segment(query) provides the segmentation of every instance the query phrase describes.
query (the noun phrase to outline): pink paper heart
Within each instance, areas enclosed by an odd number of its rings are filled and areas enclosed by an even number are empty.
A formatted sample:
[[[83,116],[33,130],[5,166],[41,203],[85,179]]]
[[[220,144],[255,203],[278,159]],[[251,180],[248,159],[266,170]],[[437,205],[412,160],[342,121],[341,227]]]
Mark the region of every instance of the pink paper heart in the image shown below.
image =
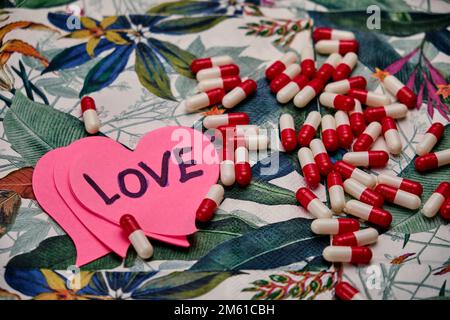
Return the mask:
[[[217,182],[219,171],[219,158],[212,142],[199,131],[186,127],[165,127],[153,131],[142,137],[136,149],[132,151],[109,139],[100,147],[92,147],[88,145],[78,154],[73,153],[73,161],[69,171],[69,182],[74,196],[86,208],[104,218],[118,224],[121,216],[127,213],[134,216],[144,231],[163,235],[174,236],[188,235],[196,231],[195,222],[196,209],[212,185]],[[99,139],[99,136],[84,139]]]

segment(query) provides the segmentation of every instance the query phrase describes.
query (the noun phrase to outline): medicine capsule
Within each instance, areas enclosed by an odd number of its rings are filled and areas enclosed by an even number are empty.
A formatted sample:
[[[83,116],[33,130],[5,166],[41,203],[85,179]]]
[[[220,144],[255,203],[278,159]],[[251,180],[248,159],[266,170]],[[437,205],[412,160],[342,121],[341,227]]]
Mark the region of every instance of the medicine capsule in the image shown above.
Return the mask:
[[[247,79],[241,83],[225,95],[222,99],[222,104],[225,108],[229,109],[234,107],[255,92],[257,88],[257,83],[251,79]]]
[[[313,192],[307,188],[302,187],[297,190],[296,194],[296,198],[300,203],[303,208],[304,208],[316,218],[332,218],[332,212],[325,204],[321,202]]]
[[[293,52],[288,52],[284,55],[278,60],[274,62],[266,69],[265,74],[266,78],[271,81],[272,80],[279,74],[285,70],[288,66],[296,62],[298,58],[296,54]]]
[[[380,122],[384,117],[388,116],[394,119],[400,119],[406,117],[408,112],[408,108],[403,104],[397,103],[384,106],[374,107],[367,108],[364,112],[364,116],[366,121],[370,123],[375,121]]]
[[[329,156],[321,139],[316,138],[311,141],[310,146],[314,159],[314,160],[317,165],[319,169],[320,174],[323,176],[327,176],[333,169],[333,164]]]
[[[188,112],[193,112],[206,107],[214,105],[219,103],[224,96],[225,92],[222,88],[218,88],[206,92],[202,92],[190,97],[186,99],[185,104],[185,110]]]
[[[450,197],[446,199],[442,206],[441,206],[439,211],[442,218],[446,220],[449,220],[450,218]]]
[[[349,90],[353,88],[365,89],[367,84],[367,82],[365,78],[361,76],[357,76],[353,77],[350,77],[350,78],[332,82],[326,85],[324,91],[327,92],[331,92],[339,94],[344,94],[348,93]]]
[[[209,221],[213,218],[215,211],[220,205],[224,198],[224,188],[219,184],[215,184],[211,186],[211,187],[206,196],[202,201],[199,206],[196,212],[196,220],[204,223]]]
[[[349,118],[346,112],[340,110],[335,113],[336,128],[339,144],[342,148],[346,149],[350,149],[351,145],[353,141],[353,135],[352,130],[350,124]]]
[[[350,178],[354,179],[358,181],[367,187],[371,188],[375,186],[377,181],[376,177],[372,175],[367,173],[356,167],[341,160],[339,160],[334,164],[334,168],[345,180]]]
[[[311,224],[311,229],[315,234],[326,235],[334,235],[346,233],[356,231],[360,229],[360,225],[358,220],[350,218],[338,218],[336,219],[315,219]]]
[[[382,128],[382,132],[387,145],[387,147],[390,153],[396,155],[400,154],[402,150],[402,144],[399,132],[398,132],[395,120],[391,117],[388,116],[383,118],[381,122]]]
[[[352,247],[348,246],[327,246],[323,251],[323,258],[328,261],[336,263],[337,262],[349,263],[362,264],[368,264],[372,258],[372,252],[370,248],[361,246],[356,246]]]
[[[421,141],[417,144],[416,149],[416,153],[420,156],[422,156],[430,152],[436,144],[442,137],[444,133],[445,128],[443,124],[438,122],[432,124],[423,137]]]
[[[238,66],[234,64],[227,64],[229,65],[218,66],[201,70],[197,73],[196,77],[198,81],[202,81],[202,80],[218,78],[229,76],[238,75],[240,71]]]
[[[446,199],[450,197],[450,182],[441,182],[425,203],[422,209],[423,215],[429,218],[431,218],[435,216],[444,203]]]
[[[245,134],[244,138],[245,144],[248,150],[250,151],[267,150],[269,145],[269,138],[267,135],[263,134]]]
[[[384,106],[389,104],[390,100],[388,96],[370,91],[363,89],[354,88],[349,90],[348,95],[349,96],[354,98],[358,100],[363,104],[367,105],[368,106]]]
[[[325,83],[329,81],[329,80],[332,76],[335,70],[335,68],[340,62],[342,58],[338,53],[332,53],[317,71],[315,76],[316,78],[321,80]]]
[[[298,152],[298,156],[304,178],[309,187],[313,188],[313,189],[317,187],[320,182],[320,175],[319,170],[314,160],[313,155],[310,149],[306,147],[302,147]]]
[[[358,56],[353,52],[348,52],[342,59],[340,64],[337,65],[333,74],[333,80],[335,81],[339,81],[348,78],[356,65],[358,61]]]
[[[131,215],[125,213],[120,219],[119,223],[122,229],[125,233],[136,251],[139,257],[146,259],[150,258],[153,254],[153,248],[150,242],[142,230],[135,218]]]
[[[220,126],[231,125],[231,126],[238,125],[245,125],[249,124],[250,120],[248,114],[244,112],[236,112],[232,113],[229,113],[217,115],[213,115],[207,116],[203,119],[203,126],[208,129],[215,128]]]
[[[353,133],[355,137],[358,137],[366,128],[366,124],[362,110],[361,104],[359,100],[355,99],[355,108],[354,110],[349,112],[349,119],[351,128]]]
[[[326,27],[318,27],[314,29],[313,34],[313,38],[314,42],[317,42],[321,40],[350,40],[355,39],[355,34],[349,31],[347,31],[339,30]]]
[[[295,96],[293,101],[295,106],[299,108],[303,108],[304,107],[315,97],[322,91],[324,84],[323,80],[318,79],[314,79],[310,81],[309,81],[306,86],[301,89]]]
[[[297,140],[295,126],[294,118],[289,114],[285,113],[281,115],[279,120],[280,130],[281,141],[284,149],[288,152],[293,151],[297,146]]]
[[[100,129],[101,124],[98,115],[94,99],[88,96],[84,96],[81,100],[81,105],[83,120],[85,128],[86,131],[90,134],[97,134]]]
[[[376,229],[372,228],[368,228],[360,230],[353,232],[351,232],[334,236],[333,235],[332,244],[334,246],[365,246],[377,242],[379,234]]]
[[[350,52],[357,53],[358,51],[358,42],[355,40],[321,40],[315,44],[315,48],[318,53],[323,54],[327,54],[338,53],[344,55]]]
[[[307,76],[303,74],[301,74],[294,77],[291,81],[278,91],[276,98],[279,103],[287,103],[293,99],[298,92],[302,89],[308,84],[309,80]]]
[[[330,204],[333,211],[337,213],[341,213],[345,206],[345,196],[343,186],[342,178],[340,174],[334,171],[333,171],[328,174],[327,179],[327,187],[330,199]]]
[[[355,300],[366,300],[362,294],[356,289],[347,282],[341,281],[335,285],[335,295],[341,300],[348,300],[346,301]]]
[[[422,172],[431,170],[446,165],[450,163],[450,149],[447,149],[433,153],[429,153],[422,156],[417,157],[415,161],[415,166],[416,170]]]
[[[248,149],[244,146],[239,146],[235,151],[235,178],[237,183],[242,187],[249,185],[251,181],[252,175],[251,167],[249,161]]]
[[[384,202],[384,198],[377,192],[368,188],[356,180],[351,178],[344,181],[344,189],[346,193],[347,193],[356,199],[376,207],[382,207]]]
[[[373,151],[369,150],[370,151],[348,152],[343,156],[342,160],[346,162],[355,166],[372,167],[385,167],[389,159],[389,156],[387,152],[378,150]]]
[[[377,176],[378,183],[394,187],[395,188],[403,190],[410,193],[416,194],[417,196],[421,196],[423,192],[423,188],[421,184],[418,182],[414,181],[404,178],[390,175],[386,174],[381,174]]]
[[[321,126],[322,132],[322,140],[325,147],[327,151],[332,152],[336,151],[337,150],[339,146],[339,142],[337,136],[336,128],[336,124],[335,120],[333,116],[328,114],[329,115],[324,115],[322,118]]]
[[[354,109],[355,105],[354,99],[350,97],[344,95],[333,93],[328,92],[324,92],[320,95],[319,99],[320,103],[325,106],[331,108],[338,110],[348,111],[352,111]]]
[[[234,184],[235,180],[235,165],[233,160],[231,159],[226,159],[222,161],[221,160],[220,169],[220,180],[224,186],[230,186]]]
[[[281,73],[274,78],[270,83],[270,88],[273,93],[277,93],[279,91],[292,80],[298,75],[300,74],[300,66],[297,64],[291,64]]]
[[[389,75],[384,78],[383,82],[385,87],[392,95],[396,97],[399,102],[404,104],[410,109],[415,108],[417,103],[417,98],[413,91],[406,86],[401,82],[393,75]]]
[[[383,228],[388,228],[392,221],[392,215],[387,211],[383,209],[375,207],[357,200],[349,200],[346,204],[344,211],[346,213],[379,226]]]
[[[220,66],[232,64],[234,63],[233,59],[229,56],[225,55],[223,56],[219,56],[206,58],[202,58],[193,60],[190,66],[191,71],[195,74],[201,70],[204,69]]]
[[[313,47],[309,44],[302,49],[301,54],[301,64],[300,62],[301,69],[301,73],[310,79],[312,79],[315,75],[316,70],[315,66],[314,53]]]
[[[383,151],[387,153],[389,153],[389,151],[386,144],[385,140],[383,136],[379,136],[375,141],[372,146],[371,145],[370,151]]]
[[[374,142],[380,135],[382,130],[381,125],[380,123],[376,122],[371,122],[366,128],[362,134],[358,137],[353,145],[353,150],[356,151],[368,151]]]
[[[381,195],[387,201],[403,207],[407,208],[411,210],[415,210],[419,208],[421,204],[421,199],[417,195],[383,184],[379,184],[375,187],[375,191]]]
[[[311,111],[307,116],[302,126],[299,131],[298,138],[298,144],[303,147],[305,147],[309,146],[311,141],[314,137],[319,126],[321,122],[321,116],[319,112],[317,111]]]
[[[203,80],[198,83],[197,88],[200,91],[204,92],[218,88],[222,88],[223,89],[227,92],[238,86],[241,82],[241,78],[238,76],[228,76],[221,78],[209,79]]]

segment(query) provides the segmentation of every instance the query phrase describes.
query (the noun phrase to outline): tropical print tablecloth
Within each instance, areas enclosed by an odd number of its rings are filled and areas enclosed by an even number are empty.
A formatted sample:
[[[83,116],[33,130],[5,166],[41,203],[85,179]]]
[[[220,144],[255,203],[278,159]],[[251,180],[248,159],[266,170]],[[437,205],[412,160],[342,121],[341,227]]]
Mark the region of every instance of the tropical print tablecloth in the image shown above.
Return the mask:
[[[385,205],[394,217],[391,229],[380,236],[377,244],[372,246],[374,257],[370,265],[331,265],[321,258],[322,249],[330,243],[330,238],[312,234],[310,228],[311,216],[296,203],[294,192],[304,184],[296,155],[283,153],[274,142],[269,153],[251,154],[253,181],[247,189],[235,187],[226,190],[226,198],[211,223],[199,227],[199,231],[189,239],[192,245],[188,250],[155,243],[155,256],[149,261],[141,261],[131,249],[124,262],[112,253],[76,270],[75,249],[70,237],[38,206],[31,188],[32,168],[44,153],[86,135],[81,122],[80,97],[89,93],[96,100],[102,122],[101,132],[133,149],[141,136],[153,129],[169,125],[195,126],[205,115],[224,113],[223,108],[215,106],[194,114],[185,114],[181,101],[195,92],[196,83],[188,66],[195,57],[230,55],[241,68],[241,75],[258,81],[258,94],[233,110],[248,112],[253,123],[268,129],[277,129],[280,112],[293,113],[298,128],[310,110],[328,113],[315,99],[306,109],[278,105],[263,76],[265,67],[287,50],[299,51],[308,38],[312,26],[329,26],[354,31],[360,44],[359,63],[354,73],[366,76],[369,90],[384,91],[377,78],[383,72],[394,74],[418,94],[417,108],[398,124],[404,145],[402,155],[390,159],[388,167],[375,172],[390,172],[419,181],[424,185],[425,200],[441,181],[450,179],[450,166],[443,167],[426,175],[419,174],[413,169],[414,147],[432,121],[449,122],[450,24],[450,4],[439,0],[361,1],[229,0],[168,2],[147,0],[130,1],[11,0],[2,2],[0,14],[0,299],[334,299],[333,287],[340,278],[350,282],[369,299],[421,299],[450,297],[450,227],[440,216],[428,220],[419,213]],[[379,7],[380,29],[368,30],[368,5]],[[437,145],[437,150],[450,148],[450,129],[447,125],[444,139]],[[323,201],[327,201],[326,189],[322,184],[317,193]],[[278,170],[267,170],[273,161],[278,161]],[[332,157],[339,160],[342,151]],[[318,56],[319,64],[327,57]]]

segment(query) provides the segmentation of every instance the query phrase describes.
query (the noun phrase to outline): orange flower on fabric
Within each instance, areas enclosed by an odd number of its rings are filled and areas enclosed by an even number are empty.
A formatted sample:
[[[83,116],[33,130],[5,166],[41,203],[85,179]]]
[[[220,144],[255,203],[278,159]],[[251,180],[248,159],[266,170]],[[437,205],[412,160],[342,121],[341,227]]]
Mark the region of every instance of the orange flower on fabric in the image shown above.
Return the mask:
[[[390,263],[396,265],[402,264],[408,257],[415,255],[415,253],[407,253],[392,259]]]
[[[448,85],[437,85],[438,89],[436,93],[438,95],[440,95],[444,98],[442,99],[447,99],[448,96],[449,98],[450,92],[450,84],[446,84]]]
[[[212,108],[207,111],[202,113],[202,114],[206,116],[213,115],[219,115],[224,113],[225,111],[225,109],[220,109],[216,106],[213,106]]]
[[[375,68],[375,73],[372,74],[372,78],[373,77],[383,82],[385,78],[386,77],[391,74],[390,73],[386,71],[384,71],[378,68]]]

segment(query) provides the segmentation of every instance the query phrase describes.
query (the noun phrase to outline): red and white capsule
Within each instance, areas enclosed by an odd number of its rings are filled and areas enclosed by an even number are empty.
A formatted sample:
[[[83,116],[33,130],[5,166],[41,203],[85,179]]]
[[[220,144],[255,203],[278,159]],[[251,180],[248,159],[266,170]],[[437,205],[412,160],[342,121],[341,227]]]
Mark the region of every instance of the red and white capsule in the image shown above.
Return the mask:
[[[385,87],[392,95],[396,97],[399,102],[404,104],[410,109],[415,108],[417,103],[417,98],[413,91],[406,86],[399,80],[393,75],[389,75],[384,78],[383,82]]]
[[[314,29],[313,34],[313,38],[314,42],[317,42],[321,40],[350,40],[355,39],[355,36],[353,32],[335,29],[330,28],[326,27],[318,27]]]
[[[81,107],[84,125],[87,132],[91,134],[97,134],[100,129],[101,124],[98,115],[94,99],[88,96],[84,96],[81,100]]]
[[[368,106],[384,106],[390,104],[390,99],[388,96],[370,91],[363,89],[354,88],[349,90],[348,95],[358,100],[363,104],[367,105]]]
[[[318,128],[321,123],[322,118],[319,112],[317,111],[311,111],[307,116],[301,128],[300,128],[297,141],[300,146],[305,147],[309,146],[312,140],[315,136]]]
[[[297,146],[297,139],[294,119],[291,114],[290,114],[285,113],[280,116],[279,122],[280,128],[280,136],[283,147],[285,151],[290,152],[294,150]]]
[[[221,88],[223,89],[227,92],[238,86],[241,82],[241,78],[238,76],[227,76],[225,77],[212,79],[208,79],[200,81],[197,86],[197,89],[202,92],[206,92],[217,88]]]
[[[343,185],[342,176],[337,172],[333,171],[328,174],[327,179],[327,187],[330,199],[330,204],[333,211],[337,213],[341,213],[345,206],[345,195]]]
[[[266,69],[265,74],[266,78],[271,81],[272,80],[278,75],[282,72],[290,65],[298,61],[298,59],[297,55],[293,52],[288,52],[284,55],[278,60],[274,62]]]
[[[356,180],[351,178],[344,181],[344,189],[346,193],[347,193],[356,199],[376,207],[381,207],[384,202],[384,198],[377,192],[373,190],[368,188]]]
[[[387,164],[389,159],[389,155],[387,152],[379,150],[368,150],[370,151],[348,152],[343,156],[342,160],[346,162],[355,166],[372,167],[383,167]]]
[[[351,128],[353,133],[355,137],[357,137],[362,133],[363,133],[366,128],[366,124],[364,116],[362,110],[361,104],[359,100],[355,99],[355,106],[354,110],[349,112],[349,119]]]
[[[333,116],[328,114],[329,115],[324,115],[322,118],[321,126],[322,138],[323,143],[327,151],[332,152],[336,151],[337,150],[339,146],[339,142],[337,136],[336,126],[336,122]]]
[[[202,201],[199,206],[196,212],[196,220],[204,223],[210,221],[213,217],[216,210],[220,205],[224,198],[224,188],[219,184],[215,184],[211,186],[211,187],[206,196]]]
[[[234,161],[233,162],[234,156],[233,155],[233,159],[225,159],[221,161],[220,168],[220,179],[223,185],[226,186],[230,186],[234,184],[235,182],[235,166]]]
[[[438,122],[436,122],[431,125],[419,143],[417,144],[416,149],[416,153],[420,156],[422,156],[430,152],[436,144],[442,138],[445,129],[443,124]]]
[[[446,199],[442,206],[441,206],[439,211],[442,218],[446,220],[449,220],[450,218],[450,197]]]
[[[136,220],[133,216],[129,214],[124,214],[120,219],[119,223],[122,229],[125,233],[136,251],[139,257],[146,259],[150,258],[153,254],[154,250],[149,240],[146,236]]]
[[[376,229],[372,228],[367,228],[361,230],[333,236],[332,243],[333,246],[365,246],[377,242],[379,234]]]
[[[333,170],[333,165],[324,145],[321,139],[316,138],[311,141],[310,146],[314,159],[314,160],[317,165],[319,169],[320,174],[325,177],[326,176]]]
[[[188,112],[194,112],[203,108],[217,104],[221,101],[225,94],[225,90],[218,88],[205,92],[199,93],[186,99],[185,102],[185,110]]]
[[[397,127],[395,121],[392,117],[387,116],[383,118],[381,122],[382,128],[382,132],[387,145],[387,147],[390,153],[396,155],[400,154],[402,150],[402,144],[400,135],[397,129]]]
[[[335,294],[340,300],[344,300],[348,301],[353,300],[366,300],[364,296],[355,288],[352,286],[347,282],[342,281],[338,283],[337,283],[335,287]]]
[[[358,42],[355,40],[321,40],[315,44],[315,48],[318,53],[323,54],[327,54],[338,53],[344,55],[350,52],[354,53],[358,53]]]
[[[431,218],[435,216],[444,203],[446,199],[450,197],[450,182],[441,182],[425,203],[422,209],[423,215],[429,218]]]
[[[203,126],[208,129],[215,128],[228,125],[232,126],[239,125],[246,125],[250,123],[250,119],[247,113],[243,112],[235,112],[233,113],[229,113],[217,115],[213,115],[207,116],[203,119]]]
[[[309,81],[306,86],[305,86],[295,95],[294,100],[294,105],[299,108],[303,108],[303,107],[307,106],[307,104],[323,90],[324,83],[322,80],[318,79],[314,79],[310,81]]]
[[[198,81],[202,81],[202,80],[218,78],[236,75],[239,75],[240,70],[238,66],[234,64],[230,64],[228,65],[218,66],[206,69],[201,70],[197,73],[196,77]]]
[[[339,144],[342,148],[346,149],[350,149],[351,145],[353,141],[353,133],[350,125],[350,121],[348,116],[346,112],[340,110],[335,113],[336,129],[339,142]]]
[[[257,90],[257,83],[251,79],[247,79],[234,88],[229,92],[222,98],[222,104],[225,108],[229,109],[234,107],[244,100],[252,94]]]
[[[371,122],[366,128],[362,134],[360,134],[356,140],[353,145],[353,150],[356,151],[368,151],[373,144],[376,139],[380,136],[382,129],[381,124],[377,122]]]
[[[273,93],[277,93],[279,91],[299,74],[301,69],[299,65],[295,63],[290,65],[289,65],[285,70],[274,78],[270,83],[270,88]]]
[[[421,184],[418,182],[414,181],[404,178],[391,175],[383,174],[381,174],[377,176],[377,180],[379,184],[382,184],[390,186],[399,189],[403,190],[410,193],[416,194],[417,196],[421,196],[423,192],[423,188]]]
[[[328,92],[324,92],[320,95],[319,99],[320,103],[324,106],[338,110],[346,111],[350,111],[354,110],[355,104],[355,100],[352,98],[344,95]]]
[[[322,80],[324,83],[328,82],[331,78],[335,70],[335,68],[340,62],[342,58],[341,54],[336,53],[332,53],[317,71],[314,78]]]
[[[303,208],[304,208],[316,218],[332,218],[332,212],[324,203],[320,201],[317,197],[310,189],[302,187],[297,190],[296,194],[296,198],[300,203]]]
[[[346,213],[379,226],[385,228],[389,227],[392,221],[392,216],[389,212],[385,210],[365,203],[357,200],[349,200],[346,204],[344,211]]]
[[[338,160],[334,165],[334,169],[345,179],[351,178],[358,181],[367,187],[371,188],[375,186],[377,182],[377,180],[375,176],[367,173],[356,167],[341,160]]]
[[[403,207],[407,208],[411,210],[415,210],[419,208],[421,204],[421,199],[417,195],[383,184],[379,184],[375,187],[375,191],[383,197],[387,201]]]
[[[249,158],[248,149],[244,146],[238,146],[235,151],[235,179],[238,184],[242,187],[244,187],[250,184],[252,178],[252,174],[251,167],[249,162]]]
[[[315,219],[311,224],[311,229],[315,234],[326,235],[334,235],[346,233],[356,231],[360,229],[360,224],[358,220],[350,218],[338,218],[336,219]]]
[[[337,81],[337,80],[326,85],[324,89],[325,92],[331,92],[339,94],[344,94],[348,93],[349,90],[353,88],[365,89],[367,84],[367,82],[365,78],[361,76],[356,76],[354,77],[350,77],[350,78]]]
[[[348,246],[329,246],[324,249],[322,254],[324,259],[330,262],[354,263],[357,264],[368,264],[372,258],[372,252],[370,248],[362,246],[356,246],[352,247]]]
[[[353,52],[348,52],[342,59],[340,64],[337,65],[333,74],[333,80],[335,81],[339,81],[348,78],[356,65],[358,61],[358,56]]]
[[[422,156],[417,157],[415,161],[415,167],[417,171],[423,172],[432,170],[442,166],[450,164],[450,149],[447,149],[433,153],[429,153]]]
[[[301,54],[301,64],[300,62],[301,69],[301,73],[310,79],[312,79],[315,75],[316,70],[314,56],[314,52],[313,47],[309,44],[302,49]]]
[[[302,147],[298,152],[298,156],[304,178],[309,187],[314,189],[319,185],[320,181],[320,175],[318,167],[315,162],[313,156],[312,151],[306,147]]]
[[[277,95],[276,96],[278,102],[281,103],[287,103],[293,99],[297,93],[307,85],[309,81],[309,79],[306,75],[302,74],[295,76],[291,81],[278,91]]]
[[[372,107],[368,108],[364,111],[364,115],[365,119],[368,123],[376,121],[380,123],[383,118],[388,116],[394,119],[400,119],[406,117],[408,110],[405,104],[395,103],[389,105],[376,107]]]
[[[233,64],[234,62],[232,58],[230,56],[224,55],[225,56],[220,56],[204,58],[197,59],[193,60],[190,66],[191,71],[195,74],[201,70],[219,66],[228,65]]]

